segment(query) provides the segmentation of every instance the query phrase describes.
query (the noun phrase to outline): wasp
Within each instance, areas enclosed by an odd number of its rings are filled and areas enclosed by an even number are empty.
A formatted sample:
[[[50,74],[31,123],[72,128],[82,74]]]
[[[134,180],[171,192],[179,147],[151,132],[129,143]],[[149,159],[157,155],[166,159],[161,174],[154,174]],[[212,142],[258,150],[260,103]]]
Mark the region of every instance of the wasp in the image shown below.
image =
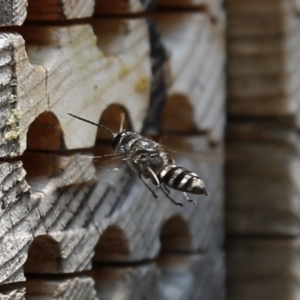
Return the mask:
[[[134,172],[156,199],[158,198],[157,194],[147,182],[145,179],[149,179],[156,187],[161,190],[166,197],[173,203],[179,206],[183,206],[183,204],[178,202],[171,198],[169,188],[171,188],[182,192],[186,200],[194,204],[197,203],[188,197],[187,193],[203,195],[208,196],[204,181],[195,173],[190,171],[183,167],[177,166],[174,159],[169,158],[168,155],[160,144],[151,139],[131,130],[123,129],[124,117],[122,114],[122,120],[119,132],[117,133],[106,127],[75,115],[69,113],[70,116],[108,131],[112,136],[112,148],[115,154],[119,155],[126,158],[125,163],[129,166],[130,170]]]

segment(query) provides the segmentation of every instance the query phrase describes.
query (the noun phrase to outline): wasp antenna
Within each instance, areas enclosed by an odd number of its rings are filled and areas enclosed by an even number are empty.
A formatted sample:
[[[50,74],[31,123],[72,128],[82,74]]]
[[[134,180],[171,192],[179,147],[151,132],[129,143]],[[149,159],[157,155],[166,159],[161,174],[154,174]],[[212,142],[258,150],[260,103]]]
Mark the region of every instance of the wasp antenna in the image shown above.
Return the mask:
[[[123,130],[125,118],[125,114],[123,111],[121,114],[121,120],[119,132],[122,132]]]
[[[106,127],[100,124],[98,124],[94,122],[88,120],[72,114],[70,113],[67,114],[69,115],[84,122],[88,123],[103,129],[111,133],[114,138],[117,134],[113,132],[113,131]]]

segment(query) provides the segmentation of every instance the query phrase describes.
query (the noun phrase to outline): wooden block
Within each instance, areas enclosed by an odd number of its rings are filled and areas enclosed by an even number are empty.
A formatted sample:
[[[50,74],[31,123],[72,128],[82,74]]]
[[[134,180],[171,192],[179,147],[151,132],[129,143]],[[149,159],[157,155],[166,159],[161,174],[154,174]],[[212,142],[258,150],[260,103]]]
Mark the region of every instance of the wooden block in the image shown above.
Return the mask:
[[[27,9],[26,11],[27,5],[27,0],[12,0],[14,1],[6,0],[2,0],[1,3],[0,25],[1,26],[5,26],[22,25],[25,19],[27,14]]]
[[[76,19],[90,17],[93,15],[94,10],[95,0],[79,0],[75,1],[67,0],[60,1],[56,0],[48,0],[43,2],[42,6],[39,0],[29,0],[28,10],[28,14],[27,19],[36,21],[47,20],[57,20]]]
[[[285,118],[289,117],[296,120],[295,126],[299,126],[298,121],[299,106],[297,100],[299,96],[298,79],[300,70],[299,65],[300,53],[299,49],[300,41],[299,31],[300,27],[300,20],[296,12],[296,7],[294,3],[287,1],[241,1],[229,0],[227,4],[229,16],[228,30],[229,34],[228,45],[229,52],[228,61],[228,94],[229,98],[228,111],[231,116],[260,117],[264,116]]]
[[[95,281],[97,293],[99,299],[111,299],[122,293],[123,299],[156,299],[168,300],[199,299],[224,299],[224,263],[223,256],[219,252],[214,254],[200,255],[196,254],[190,255],[177,255],[175,254],[161,255],[155,261],[141,265],[126,265],[124,266],[118,265],[102,267],[98,266],[94,267],[91,273]]]
[[[161,282],[160,273],[157,267],[153,263],[142,266],[128,266],[102,267],[95,266],[90,274],[92,275],[95,281],[95,286],[97,293],[98,299],[112,299],[120,297],[122,294],[122,299],[126,300],[153,299],[164,300],[161,293],[160,286]]]
[[[299,212],[298,206],[299,176],[299,140],[298,133],[283,123],[267,122],[245,122],[240,125],[236,123],[229,126],[228,136],[231,141],[228,148],[230,156],[226,169],[228,179],[227,186],[227,193],[228,229],[231,234],[247,234],[264,235],[287,236],[295,236],[299,234],[298,218]]]
[[[300,262],[298,258],[299,245],[299,239],[273,239],[269,238],[261,239],[240,239],[230,239],[227,245],[228,253],[227,259],[229,264],[228,275],[230,279],[239,278],[253,278],[273,276],[273,277],[292,278],[299,280],[300,275],[298,266]]]
[[[20,155],[26,148],[26,135],[29,124],[35,121],[32,130],[38,130],[39,136],[51,135],[54,142],[46,145],[37,141],[29,148],[55,150],[65,147],[69,149],[89,147],[94,144],[97,128],[86,124],[67,116],[68,111],[98,122],[103,111],[111,104],[119,104],[127,110],[134,128],[140,131],[149,101],[150,77],[149,43],[146,23],[142,20],[125,20],[105,20],[93,23],[95,32],[99,35],[98,43],[90,25],[82,25],[66,27],[49,27],[23,26],[19,30],[26,40],[26,50],[31,63],[40,66],[35,68],[29,63],[24,50],[24,40],[17,34],[2,34],[3,44],[3,72],[8,74],[3,83],[6,91],[3,95],[3,101],[9,104],[3,126],[4,128],[0,155],[3,157]],[[46,110],[50,111],[53,115],[46,113],[36,118]],[[126,25],[128,30],[124,32]]]
[[[222,5],[222,0],[177,0],[173,1],[169,0],[159,0],[158,3],[158,7],[163,9],[166,10],[179,9],[193,11],[197,10],[200,11],[205,11],[214,19],[220,20],[224,20],[225,16],[225,14]]]
[[[219,117],[224,114],[224,97],[225,93],[224,84],[224,30],[221,23],[214,26],[206,15],[199,13],[191,15],[187,13],[181,14],[170,13],[155,15],[156,21],[162,33],[162,37],[170,56],[171,82],[169,90],[169,97],[162,118],[163,129],[167,131],[185,132],[195,130],[214,131],[213,127]],[[172,121],[172,119],[177,120],[180,118],[180,122]],[[214,137],[220,140],[222,137]]]
[[[286,13],[283,9],[279,15],[270,14],[266,15],[241,14],[233,14],[229,12],[230,17],[228,20],[228,34],[230,41],[233,39],[241,41],[249,41],[250,38],[255,40],[256,39],[264,37],[268,41],[271,39],[286,39],[293,35],[297,34],[297,29],[299,26],[299,19],[294,12]],[[262,39],[259,40],[263,43]]]
[[[156,257],[162,247],[164,251],[181,252],[203,251],[209,249],[219,249],[223,242],[222,208],[223,204],[222,161],[213,163],[199,160],[197,154],[194,159],[185,154],[177,155],[177,163],[199,173],[206,183],[211,194],[208,199],[200,199],[195,207],[186,202],[184,209],[178,208],[161,194],[159,199],[155,199],[139,180],[128,179],[125,170],[107,175],[100,168],[97,172],[98,182],[93,181],[94,172],[89,154],[65,157],[32,152],[28,152],[23,158],[25,168],[28,174],[25,182],[25,172],[20,162],[2,163],[3,198],[1,222],[6,225],[1,228],[2,244],[0,262],[1,284],[24,280],[23,265],[26,273],[68,273],[85,270],[91,267],[91,262],[95,251],[94,261],[117,262],[139,261]],[[188,139],[181,139],[188,149],[201,150],[210,149],[207,139],[198,136]],[[178,201],[184,201],[183,195],[179,192],[173,191],[174,198]],[[202,228],[201,234],[198,228]]]
[[[88,207],[79,211],[82,213],[74,213],[80,209],[80,203],[86,199],[84,194],[90,187],[94,175],[94,171],[90,157],[83,157],[75,156],[67,157],[51,156],[46,154],[28,153],[23,157],[23,167],[21,161],[1,163],[2,184],[1,201],[1,233],[2,241],[0,265],[2,275],[0,281],[2,283],[14,282],[24,280],[22,266],[27,259],[28,249],[35,237],[47,234],[51,231],[54,235],[46,239],[54,249],[58,249],[57,243],[66,240],[71,233],[64,233],[66,229],[80,227],[89,219]],[[72,249],[76,245],[75,241],[67,246]],[[25,179],[25,167],[28,174]],[[78,189],[82,190],[76,193],[71,196]],[[49,253],[54,250],[49,248]],[[41,238],[42,246],[44,240]],[[71,210],[66,209],[67,205]],[[85,212],[85,216],[81,214]],[[53,264],[53,268],[57,267]]]
[[[114,14],[118,15],[131,14],[135,14],[142,13],[149,10],[153,10],[156,6],[156,0],[134,0],[126,1],[120,0],[106,1],[96,0],[95,13],[97,15],[103,15],[107,14],[111,15]]]
[[[189,299],[224,299],[225,294],[224,281],[225,268],[224,265],[223,257],[219,252],[214,255],[208,253],[203,255],[162,255],[158,258],[157,263],[161,270],[162,278],[162,292],[165,298],[169,300],[174,299],[178,300]]]
[[[297,299],[299,288],[299,260],[298,256],[299,250],[299,239],[283,239],[285,240],[265,238],[265,239],[230,240],[227,246],[228,252],[228,264],[228,295],[229,299],[240,299],[242,294],[244,299],[268,299],[269,297],[273,299]]]
[[[97,300],[96,293],[94,286],[94,280],[90,277],[74,275],[72,276],[68,275],[61,278],[61,276],[56,276],[58,277],[52,279],[34,278],[29,277],[25,283],[26,287],[26,299],[32,300],[45,299],[76,299]]]
[[[158,134],[160,130],[160,123],[161,117],[167,98],[167,90],[170,78],[169,56],[165,47],[163,43],[159,29],[157,26],[155,21],[151,19],[148,20],[148,25],[150,44],[151,67],[152,73],[151,91],[150,102],[147,114],[144,123],[142,132],[143,134],[152,135]]]
[[[0,291],[0,299],[3,300],[25,300],[25,296],[26,290],[24,286],[20,284],[15,284],[13,285],[1,286]]]
[[[299,282],[295,280],[288,278],[263,278],[255,279],[249,279],[245,280],[241,279],[228,280],[228,299],[233,300],[237,300],[242,298],[246,300],[255,299],[261,300],[266,299],[270,299],[279,300],[283,299],[292,300],[297,300],[299,296]]]
[[[248,0],[244,1],[232,0],[230,0],[226,2],[226,7],[231,13],[235,13],[240,15],[243,14],[249,15],[250,14],[262,15],[267,14],[280,14],[284,9],[293,8],[294,6],[293,4],[283,0],[267,1]]]

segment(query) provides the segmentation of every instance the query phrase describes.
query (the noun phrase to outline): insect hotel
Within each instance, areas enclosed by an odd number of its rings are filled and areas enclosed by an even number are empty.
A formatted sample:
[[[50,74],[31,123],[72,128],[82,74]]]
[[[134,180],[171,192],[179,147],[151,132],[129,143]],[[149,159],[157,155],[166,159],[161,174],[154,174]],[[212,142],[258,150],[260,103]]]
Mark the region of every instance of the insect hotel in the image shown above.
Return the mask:
[[[220,0],[115,0],[111,1],[99,0],[2,0],[0,4],[0,121],[0,300],[66,299],[101,300],[225,300],[224,201],[225,65],[225,13]],[[117,141],[118,133],[126,131],[135,136],[134,140]],[[191,194],[198,178],[201,182],[201,192]],[[83,122],[77,118],[82,118],[97,125]],[[111,146],[120,143],[121,150]]]

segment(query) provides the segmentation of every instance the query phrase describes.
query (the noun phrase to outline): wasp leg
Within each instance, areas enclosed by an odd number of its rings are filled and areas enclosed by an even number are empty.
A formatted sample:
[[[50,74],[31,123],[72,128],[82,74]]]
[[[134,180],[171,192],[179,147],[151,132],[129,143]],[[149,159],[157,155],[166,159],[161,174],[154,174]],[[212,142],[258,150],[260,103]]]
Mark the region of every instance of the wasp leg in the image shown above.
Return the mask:
[[[196,201],[190,199],[186,193],[187,192],[183,192],[183,194],[188,202],[193,203],[191,204],[196,204]]]
[[[142,177],[142,176],[139,175],[139,179],[141,180],[151,193],[152,193],[153,197],[157,199],[159,197],[157,195],[151,188],[147,183]]]
[[[143,183],[151,193],[152,193],[153,197],[157,199],[158,197],[157,195],[147,183],[143,178],[141,174],[138,170],[134,169],[134,168],[130,163],[126,162],[126,163],[131,171],[137,175],[138,177]]]
[[[170,191],[164,183],[163,187],[164,186],[165,191],[169,194],[170,194]]]
[[[151,176],[152,182],[157,185],[155,186],[158,188],[160,187],[160,183],[159,179],[152,169],[149,167],[147,167],[147,169],[149,173]]]
[[[179,203],[175,201],[169,196],[170,192],[165,186],[164,184],[164,187],[161,185],[159,180],[157,176],[152,169],[148,167],[147,170],[148,168],[149,173],[152,177],[152,181],[156,183],[158,189],[159,187],[161,190],[170,201],[176,205],[180,206],[184,206],[183,205],[182,203]]]
[[[159,187],[161,190],[170,201],[176,205],[181,206],[182,208],[183,204],[175,201],[174,201],[164,189],[162,186],[159,186]]]

